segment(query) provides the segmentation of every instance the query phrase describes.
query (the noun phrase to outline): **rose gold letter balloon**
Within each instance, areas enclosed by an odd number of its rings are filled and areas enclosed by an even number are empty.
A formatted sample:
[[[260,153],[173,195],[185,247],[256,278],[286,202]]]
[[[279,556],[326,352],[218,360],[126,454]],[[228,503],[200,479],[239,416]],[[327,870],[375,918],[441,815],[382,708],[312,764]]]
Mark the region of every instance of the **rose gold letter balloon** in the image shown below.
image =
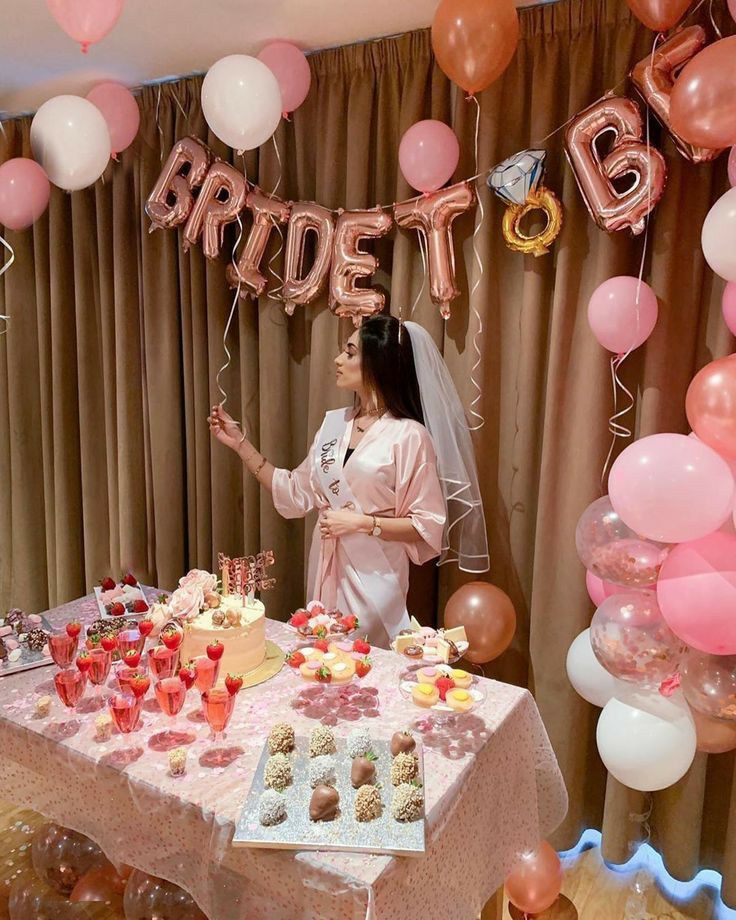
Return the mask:
[[[706,31],[699,25],[687,27],[676,33],[656,49],[653,55],[649,54],[636,64],[631,74],[631,79],[645,102],[651,107],[658,119],[671,135],[680,153],[695,164],[712,160],[722,152],[721,148],[716,149],[694,146],[680,137],[671,125],[670,114],[670,97],[675,81],[675,74],[706,45]]]
[[[371,210],[343,212],[338,218],[336,227],[330,286],[330,308],[338,317],[351,316],[355,325],[359,326],[363,317],[381,312],[386,299],[383,294],[369,287],[358,287],[356,283],[360,278],[368,278],[374,273],[378,265],[378,258],[357,248],[361,239],[382,237],[387,234],[393,226],[393,218],[380,208]]]
[[[627,0],[628,5],[636,17],[651,30],[659,32],[666,32],[676,24],[682,17],[691,4],[693,0]]]
[[[329,273],[334,233],[334,219],[331,211],[315,203],[301,202],[292,205],[285,252],[284,281],[282,292],[288,314],[293,314],[295,305],[305,305],[317,297]],[[314,261],[307,275],[302,278],[305,256],[306,236],[308,232],[313,232],[316,237]]]
[[[227,269],[227,279],[230,287],[237,288],[239,281],[242,285],[241,296],[251,295],[258,298],[266,287],[267,279],[259,270],[271,232],[277,224],[284,224],[288,221],[291,210],[290,206],[276,197],[270,197],[255,189],[247,195],[246,205],[253,215],[253,223],[243,249],[236,263],[231,263]]]
[[[686,399],[686,414],[691,427],[700,440],[728,459],[736,459],[736,353],[714,361],[703,367],[693,379],[688,389]]]
[[[454,219],[469,210],[475,202],[475,192],[470,182],[462,182],[423,196],[419,198],[394,205],[394,215],[397,223],[402,227],[415,228],[424,236],[428,250],[430,294],[433,301],[439,308],[444,319],[450,316],[450,302],[459,295],[455,280],[455,261],[452,228]]]
[[[172,149],[160,175],[146,203],[146,212],[153,223],[149,231],[159,228],[172,229],[186,222],[194,205],[192,191],[203,183],[212,160],[212,153],[201,141],[191,137],[186,137],[177,142]]]
[[[247,192],[247,185],[243,174],[230,165],[217,159],[209,170],[184,230],[184,246],[185,252],[203,236],[203,250],[208,259],[216,259],[219,255],[223,240],[224,228],[227,224],[236,220],[245,203]]]
[[[646,216],[660,200],[664,191],[666,176],[666,164],[659,151],[642,143],[642,117],[638,105],[631,100],[621,97],[608,97],[594,104],[576,116],[565,132],[565,148],[568,159],[589,212],[600,228],[610,232],[630,228],[635,235],[644,230]],[[605,157],[601,157],[596,146],[602,135],[610,132],[614,134],[613,148]],[[618,191],[613,182],[626,176],[632,177],[634,183],[625,191]]]
[[[487,663],[501,655],[510,645],[516,629],[516,615],[512,602],[505,593],[493,585],[485,582],[470,582],[457,590],[448,600],[444,613],[444,628],[460,626],[465,627],[469,648],[465,655],[468,660],[477,664]]]

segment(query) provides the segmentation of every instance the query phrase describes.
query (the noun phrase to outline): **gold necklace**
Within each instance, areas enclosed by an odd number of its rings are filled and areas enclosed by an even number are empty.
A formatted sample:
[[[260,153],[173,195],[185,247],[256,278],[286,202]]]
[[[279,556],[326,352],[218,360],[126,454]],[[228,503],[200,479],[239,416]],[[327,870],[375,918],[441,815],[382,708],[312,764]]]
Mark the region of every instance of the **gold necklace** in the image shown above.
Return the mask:
[[[384,409],[376,409],[374,410],[367,410],[365,414],[369,420],[372,417],[381,418],[385,414],[386,410]],[[358,419],[361,417],[358,415],[355,422],[357,430],[362,434],[368,429],[360,426]]]

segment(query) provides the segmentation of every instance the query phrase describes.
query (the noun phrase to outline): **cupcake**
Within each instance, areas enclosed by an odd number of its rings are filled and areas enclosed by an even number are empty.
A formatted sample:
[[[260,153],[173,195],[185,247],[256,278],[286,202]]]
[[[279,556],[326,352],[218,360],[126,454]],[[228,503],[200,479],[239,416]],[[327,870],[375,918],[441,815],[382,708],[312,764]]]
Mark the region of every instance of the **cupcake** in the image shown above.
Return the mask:
[[[468,691],[463,689],[455,688],[448,691],[446,695],[446,703],[453,709],[459,711],[468,711],[472,709],[474,705],[474,700]]]
[[[431,667],[423,667],[418,669],[417,674],[417,681],[421,683],[430,684],[435,684],[437,680],[441,675],[441,673],[437,668]]]
[[[417,683],[412,686],[412,699],[416,705],[427,708],[431,707],[437,703],[439,699],[439,692],[437,688],[431,684],[425,683]]]
[[[281,792],[292,782],[292,765],[287,755],[283,753],[277,753],[269,757],[266,763],[264,774],[264,782],[266,786]]]
[[[182,747],[178,747],[171,750],[168,755],[169,770],[171,775],[175,777],[183,776],[186,771],[187,750]]]
[[[286,817],[286,803],[284,797],[272,789],[267,789],[261,795],[259,801],[259,820],[262,826],[273,826],[283,821]]]
[[[279,753],[286,754],[290,753],[294,748],[295,742],[295,734],[292,726],[283,722],[273,725],[268,737],[268,741],[269,753],[274,754]]]
[[[358,789],[355,800],[355,817],[358,822],[368,822],[380,816],[382,808],[380,792],[376,786],[372,785],[364,785]]]
[[[394,759],[391,766],[391,781],[393,786],[398,786],[404,783],[409,783],[417,777],[419,768],[418,763],[418,758],[415,753],[401,752]]]
[[[421,817],[424,801],[423,791],[419,786],[408,783],[402,783],[395,790],[392,797],[391,810],[392,817],[397,821],[406,822],[412,821]]]
[[[461,669],[451,669],[450,676],[454,682],[456,687],[462,689],[466,689],[470,687],[472,683],[472,675]]]
[[[309,755],[311,758],[336,753],[336,747],[334,735],[332,731],[329,727],[320,725],[314,728],[310,736],[309,749]]]

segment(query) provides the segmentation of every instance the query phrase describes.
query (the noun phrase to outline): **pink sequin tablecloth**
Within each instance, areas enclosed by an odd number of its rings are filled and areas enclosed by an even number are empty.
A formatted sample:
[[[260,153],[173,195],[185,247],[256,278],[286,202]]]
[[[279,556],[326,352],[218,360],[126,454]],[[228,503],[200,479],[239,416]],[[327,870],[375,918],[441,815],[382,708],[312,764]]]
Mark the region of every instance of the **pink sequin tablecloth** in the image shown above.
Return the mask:
[[[64,708],[53,691],[54,665],[0,679],[0,778],[2,797],[33,809],[96,840],[112,860],[128,863],[187,888],[211,920],[321,918],[403,918],[477,917],[517,857],[553,831],[565,815],[568,796],[533,698],[526,690],[486,680],[487,698],[475,712],[462,716],[456,728],[423,735],[427,824],[427,855],[417,858],[234,848],[229,844],[268,730],[275,721],[291,721],[299,735],[316,726],[314,707],[295,709],[292,705],[303,686],[286,667],[267,683],[240,692],[225,743],[232,759],[227,766],[216,765],[207,724],[191,721],[197,739],[188,747],[188,772],[182,779],[169,776],[167,755],[155,738],[170,726],[150,695],[144,707],[142,726],[128,741],[116,734],[106,744],[95,741],[95,713],[77,715]],[[374,668],[363,684],[378,687],[377,706],[363,711],[362,718],[374,736],[386,738],[415,721],[418,711],[397,692],[401,660],[390,652],[374,651]],[[46,613],[52,625],[76,617],[88,622],[98,616],[93,595]],[[267,637],[283,647],[292,645],[283,624],[268,620]],[[34,716],[34,701],[44,693],[54,697],[49,717]],[[341,719],[334,731],[347,735],[357,722]],[[184,712],[195,713],[195,693],[191,690]]]

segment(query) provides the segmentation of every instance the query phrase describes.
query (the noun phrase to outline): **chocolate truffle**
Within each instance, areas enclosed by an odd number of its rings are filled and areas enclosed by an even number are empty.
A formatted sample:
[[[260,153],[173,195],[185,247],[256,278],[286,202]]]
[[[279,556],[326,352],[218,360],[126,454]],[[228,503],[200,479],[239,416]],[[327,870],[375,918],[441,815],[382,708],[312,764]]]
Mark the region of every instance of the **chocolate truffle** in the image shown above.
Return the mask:
[[[365,756],[360,756],[353,759],[351,769],[351,781],[353,788],[358,789],[364,785],[371,785],[375,783],[376,775],[376,769],[375,765],[376,757],[371,751]]]
[[[398,753],[409,753],[415,750],[416,745],[416,741],[410,732],[405,730],[397,732],[392,736],[390,747],[391,754],[395,757]]]
[[[48,641],[48,633],[39,627],[30,631],[27,636],[27,644],[29,649],[33,651],[41,651]]]
[[[309,816],[312,821],[331,821],[335,819],[339,810],[339,793],[332,786],[320,785],[315,788],[310,800],[309,811]]]

